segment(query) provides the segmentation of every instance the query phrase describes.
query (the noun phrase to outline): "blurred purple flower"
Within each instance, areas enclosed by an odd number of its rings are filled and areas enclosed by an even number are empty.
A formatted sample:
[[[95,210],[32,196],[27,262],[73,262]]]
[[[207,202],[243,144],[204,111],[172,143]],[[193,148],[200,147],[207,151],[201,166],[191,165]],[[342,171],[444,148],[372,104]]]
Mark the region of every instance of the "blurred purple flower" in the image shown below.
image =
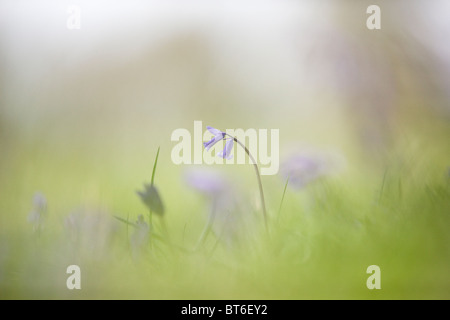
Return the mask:
[[[206,142],[203,143],[207,151],[219,141],[224,140],[224,139],[227,141],[225,146],[223,150],[217,155],[219,156],[226,159],[231,159],[232,157],[231,150],[232,152],[234,142],[232,138],[225,138],[226,134],[226,133],[214,128],[207,126],[208,131],[214,135],[214,136],[210,141]]]
[[[208,200],[208,213],[206,223],[197,243],[196,248],[197,250],[209,234],[210,229],[221,239],[229,244],[237,235],[237,229],[241,226],[243,213],[239,211],[239,194],[225,176],[218,171],[210,168],[200,167],[201,168],[190,169],[184,174],[184,178],[187,184],[193,189],[200,192],[206,196]]]
[[[185,173],[184,177],[187,184],[194,189],[208,195],[217,195],[222,192],[228,188],[228,183],[223,175],[219,174],[216,170],[203,168],[199,169],[191,169]]]
[[[32,211],[29,214],[28,218],[28,222],[32,224],[35,231],[41,228],[47,211],[47,201],[45,197],[42,193],[38,192],[36,192],[33,197],[33,202],[32,200],[33,207]]]
[[[33,198],[33,205],[35,209],[41,211],[45,211],[47,207],[47,201],[45,197],[42,193],[38,192],[36,192]]]
[[[295,153],[287,158],[281,165],[281,172],[284,177],[289,179],[289,185],[296,189],[300,189],[313,182],[323,177],[332,173],[341,166],[342,160],[336,156],[326,155],[315,153]]]

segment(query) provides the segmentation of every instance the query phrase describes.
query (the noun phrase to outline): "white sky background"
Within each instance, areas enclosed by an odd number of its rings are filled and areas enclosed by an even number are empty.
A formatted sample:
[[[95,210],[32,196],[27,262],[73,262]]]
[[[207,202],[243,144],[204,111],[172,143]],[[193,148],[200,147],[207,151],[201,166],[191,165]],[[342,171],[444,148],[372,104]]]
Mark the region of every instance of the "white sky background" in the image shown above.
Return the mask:
[[[316,69],[324,74],[313,75],[301,72],[309,65],[306,55],[318,42],[332,41],[337,32],[333,24],[332,14],[339,2],[295,1],[68,1],[29,1],[12,0],[0,2],[0,60],[2,93],[14,101],[25,91],[34,88],[51,74],[54,79],[63,78],[75,71],[89,73],[91,64],[111,68],[126,64],[152,48],[160,47],[178,34],[188,31],[200,35],[208,44],[208,49],[224,77],[232,77],[239,87],[244,87],[247,92],[257,92],[259,88],[273,88],[266,91],[267,99],[283,97],[308,101],[308,91],[319,83],[329,81],[328,60],[324,65],[318,64]],[[414,4],[413,12],[423,18],[424,28],[416,29],[419,24],[409,20],[408,0],[401,3],[399,13],[404,7],[403,28],[439,56],[444,67],[442,79],[447,80],[450,67],[450,46],[448,41],[450,33],[450,1],[409,1]],[[65,25],[68,17],[67,9],[71,3],[81,8],[81,30],[68,30]],[[320,34],[329,34],[329,38],[317,39]],[[361,22],[365,21],[367,15],[362,11]],[[319,44],[323,48],[327,48],[326,44]]]
[[[92,63],[101,68],[114,68],[127,63],[154,48],[162,47],[173,38],[182,33],[190,32],[201,36],[207,43],[212,56],[221,67],[221,72],[228,73],[233,70],[235,78],[245,86],[260,86],[262,78],[245,78],[255,70],[262,70],[267,74],[274,72],[282,73],[286,82],[298,81],[299,77],[293,73],[292,64],[295,58],[289,55],[289,33],[293,25],[300,23],[308,24],[314,18],[310,13],[311,9],[309,5],[288,1],[218,1],[213,4],[209,1],[79,1],[75,2],[55,1],[5,1],[0,4],[0,42],[2,50],[0,65],[5,69],[3,73],[4,90],[14,100],[25,91],[35,88],[51,75],[52,80],[62,76],[62,81],[73,72],[89,74]],[[81,30],[68,30],[65,25],[69,15],[66,10],[70,4],[77,4],[81,10]],[[45,106],[41,106],[39,112],[43,113]],[[255,57],[248,61],[249,56]],[[16,107],[14,112],[20,111]]]
[[[218,54],[227,50],[236,42],[241,46],[246,44],[245,38],[264,32],[264,39],[260,39],[266,50],[272,48],[267,46],[268,41],[276,45],[280,35],[286,32],[293,23],[304,22],[311,18],[309,6],[303,4],[299,7],[294,1],[243,1],[219,1],[215,2],[205,1],[81,1],[74,3],[81,8],[81,30],[67,30],[66,21],[69,15],[66,11],[71,2],[57,1],[8,1],[0,4],[0,19],[2,50],[13,72],[25,77],[41,76],[40,72],[45,72],[49,65],[54,65],[54,56],[63,50],[70,67],[77,66],[91,59],[98,59],[97,63],[108,63],[119,64],[142,53],[143,48],[161,45],[176,34],[190,30],[203,34],[214,41],[214,47]],[[252,45],[258,45],[258,41],[252,41]],[[252,48],[262,54],[258,48]],[[239,35],[245,40],[237,39]]]

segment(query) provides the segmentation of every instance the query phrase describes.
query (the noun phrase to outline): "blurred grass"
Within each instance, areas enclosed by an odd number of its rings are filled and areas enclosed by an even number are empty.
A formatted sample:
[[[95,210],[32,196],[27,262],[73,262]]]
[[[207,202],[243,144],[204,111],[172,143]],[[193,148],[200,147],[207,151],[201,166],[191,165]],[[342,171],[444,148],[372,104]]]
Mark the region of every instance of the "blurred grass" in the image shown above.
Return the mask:
[[[448,175],[448,126],[437,118],[425,131],[405,130],[384,162],[378,165],[370,164],[355,156],[349,159],[348,169],[340,175],[318,181],[299,191],[287,189],[279,219],[274,216],[278,210],[285,182],[277,176],[263,178],[270,218],[270,236],[265,234],[261,218],[245,242],[231,249],[221,244],[211,253],[215,240],[211,237],[204,250],[196,253],[172,250],[160,242],[153,253],[147,250],[137,258],[131,255],[126,226],[118,222],[113,236],[106,246],[98,248],[88,242],[76,244],[72,243],[64,224],[64,218],[76,209],[90,214],[102,212],[114,223],[113,214],[135,221],[139,214],[146,214],[146,210],[134,192],[150,180],[156,147],[136,142],[126,147],[106,140],[100,149],[95,142],[58,143],[58,139],[37,137],[33,139],[9,138],[8,148],[1,161],[0,270],[0,299],[114,298],[127,299],[246,299],[450,299],[450,277],[448,273],[450,262],[450,179]],[[183,170],[170,162],[170,144],[161,148],[156,182],[167,210],[167,222],[172,239],[176,244],[192,249],[205,223],[205,204],[202,198],[184,185],[181,177]],[[48,215],[44,228],[38,238],[27,221],[33,193],[40,190],[48,199]],[[227,173],[250,194],[256,186],[250,166],[227,166]],[[78,264],[82,271],[82,289],[70,291],[65,287],[66,269],[69,264]],[[381,267],[381,290],[367,290],[366,285],[366,268],[373,263]]]
[[[367,0],[356,5],[351,1],[314,7],[307,1],[263,7],[262,12],[236,6],[217,11],[193,7],[198,16],[189,11],[172,12],[154,5],[140,8],[112,5],[108,7],[84,4],[83,29],[68,33],[65,27],[66,11],[45,4],[21,6],[5,3],[3,9],[0,61],[0,299],[100,299],[104,298],[143,299],[450,299],[450,180],[450,126],[448,111],[448,60],[444,53],[448,48],[443,40],[448,31],[443,1],[438,4],[382,1],[382,31],[369,32],[365,25]],[[135,192],[150,182],[156,149],[161,145],[156,182],[165,207],[168,228],[173,242],[189,250],[194,247],[207,219],[207,201],[183,182],[183,171],[190,166],[175,166],[170,159],[172,130],[185,127],[192,132],[194,119],[223,130],[227,128],[280,129],[280,158],[292,147],[332,148],[346,158],[346,170],[315,182],[300,190],[284,189],[286,177],[266,176],[262,177],[270,221],[270,237],[264,231],[253,170],[249,165],[214,166],[228,177],[247,204],[254,225],[233,248],[208,237],[204,249],[193,254],[157,241],[137,254],[130,246],[133,229],[112,217],[116,216],[133,221],[148,212]],[[39,237],[27,221],[35,191],[43,192],[48,201],[48,214]],[[81,266],[81,290],[66,289],[66,268],[73,263]],[[381,290],[368,290],[366,268],[373,263],[381,267]],[[80,229],[73,234],[66,225],[68,217],[80,217]],[[157,218],[155,232],[162,234]],[[277,218],[282,196],[284,203]]]

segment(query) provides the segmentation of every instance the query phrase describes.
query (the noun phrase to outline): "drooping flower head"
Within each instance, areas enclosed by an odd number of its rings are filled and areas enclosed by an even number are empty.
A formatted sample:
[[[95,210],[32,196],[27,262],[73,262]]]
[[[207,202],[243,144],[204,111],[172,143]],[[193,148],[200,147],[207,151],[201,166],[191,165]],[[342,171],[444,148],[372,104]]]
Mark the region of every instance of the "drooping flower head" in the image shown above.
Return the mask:
[[[203,142],[204,146],[208,152],[211,147],[212,147],[218,142],[222,140],[226,140],[226,143],[224,149],[217,155],[219,156],[226,159],[231,159],[232,157],[231,151],[232,151],[234,143],[234,139],[230,137],[229,136],[228,138],[226,133],[212,127],[208,126],[207,125],[207,130],[215,136],[208,142]]]
[[[228,139],[227,140],[224,149],[218,154],[219,156],[225,159],[231,159],[233,155],[232,156],[231,152],[233,148],[234,140],[230,138]]]
[[[215,136],[209,141],[203,143],[207,151],[219,141],[220,141],[225,138],[225,133],[220,131],[220,130],[207,126],[207,130]]]
[[[254,159],[247,147],[235,137],[232,137],[231,135],[214,128],[207,126],[208,131],[215,136],[209,141],[204,143],[205,148],[208,150],[215,144],[219,141],[226,140],[225,148],[217,156],[227,159],[233,158],[231,152],[233,148],[234,141],[243,148],[253,163],[258,181],[258,185],[260,193],[261,203],[266,230],[268,231],[267,214],[265,204],[263,189],[260,175],[259,170],[257,163]]]
[[[138,191],[136,192],[141,199],[144,204],[153,212],[161,216],[163,216],[165,209],[164,211],[164,206],[158,191],[156,187],[152,184],[145,184],[144,186],[145,190],[143,191]]]

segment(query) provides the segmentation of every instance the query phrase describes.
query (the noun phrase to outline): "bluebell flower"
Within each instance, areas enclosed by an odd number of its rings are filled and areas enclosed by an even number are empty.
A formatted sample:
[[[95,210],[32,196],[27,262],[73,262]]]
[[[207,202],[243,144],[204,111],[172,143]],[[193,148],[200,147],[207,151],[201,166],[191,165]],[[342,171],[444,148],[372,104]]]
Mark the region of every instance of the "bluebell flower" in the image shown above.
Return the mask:
[[[207,130],[215,136],[209,141],[203,143],[207,151],[212,147],[218,142],[225,139],[227,141],[225,146],[223,150],[217,155],[225,159],[229,159],[233,158],[231,152],[233,148],[234,142],[233,138],[229,137],[230,138],[226,138],[226,133],[212,127],[208,126],[207,125]]]
[[[207,151],[218,142],[225,138],[225,133],[217,129],[207,126],[207,130],[215,136],[209,141],[203,143]]]
[[[257,163],[245,145],[236,138],[226,133],[214,128],[207,126],[207,130],[215,136],[208,142],[204,142],[204,146],[207,151],[219,141],[226,140],[224,150],[217,155],[228,160],[232,158],[231,150],[233,149],[234,141],[243,148],[253,163],[258,181],[258,185],[260,193],[261,202],[261,206],[263,210],[263,216],[267,232],[268,230],[267,215],[262,184],[258,166]]]
[[[137,191],[137,193],[145,205],[153,212],[161,216],[164,214],[164,206],[160,196],[159,195],[157,188],[152,184],[145,184],[144,186],[145,190],[143,191]]]
[[[232,139],[227,139],[227,141],[223,150],[218,155],[223,158],[227,159],[231,159],[232,157],[232,156],[231,152],[233,148],[234,140]]]

